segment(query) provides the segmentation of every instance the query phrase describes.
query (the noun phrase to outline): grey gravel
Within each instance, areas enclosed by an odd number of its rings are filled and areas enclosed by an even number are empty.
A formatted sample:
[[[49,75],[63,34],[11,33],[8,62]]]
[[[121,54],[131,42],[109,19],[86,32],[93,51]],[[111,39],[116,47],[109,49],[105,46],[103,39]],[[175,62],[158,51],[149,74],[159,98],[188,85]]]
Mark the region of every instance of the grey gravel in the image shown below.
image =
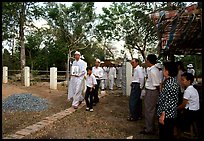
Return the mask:
[[[21,93],[23,94],[14,94],[8,97],[2,101],[2,108],[3,112],[10,111],[40,111],[48,109],[49,102],[45,99],[38,97],[34,96],[31,94],[25,93]]]

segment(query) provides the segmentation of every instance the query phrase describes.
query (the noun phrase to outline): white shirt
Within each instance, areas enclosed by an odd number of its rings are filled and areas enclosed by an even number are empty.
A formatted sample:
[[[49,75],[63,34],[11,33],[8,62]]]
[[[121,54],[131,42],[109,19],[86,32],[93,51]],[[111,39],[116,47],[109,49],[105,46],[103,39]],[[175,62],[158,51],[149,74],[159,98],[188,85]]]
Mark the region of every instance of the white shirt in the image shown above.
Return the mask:
[[[99,80],[102,78],[103,74],[103,69],[101,67],[97,67],[96,69],[95,65],[93,68],[92,66],[92,72],[94,76],[95,74],[96,79],[100,79]],[[97,76],[98,76],[98,77],[97,78]]]
[[[144,85],[144,77],[143,68],[138,65],[137,65],[135,69],[134,67],[133,73],[132,82],[135,82],[140,83],[140,88],[142,89]]]
[[[156,90],[156,86],[160,86],[160,75],[159,71],[156,67],[155,65],[152,66],[147,68],[147,79],[145,84],[145,88],[152,90]]]
[[[87,75],[86,80],[86,86],[91,87],[91,88],[94,87],[95,84],[96,86],[97,82],[95,77],[92,73],[91,75]]]
[[[116,78],[116,68],[114,67],[110,67],[109,72],[108,76],[109,74],[109,78]]]
[[[108,77],[109,68],[107,67],[102,67],[103,71],[103,74],[102,79],[107,79]]]
[[[188,107],[190,111],[191,110],[199,110],[200,107],[199,102],[199,95],[197,90],[191,85],[189,86],[188,86],[186,90],[184,92],[183,98],[188,100],[188,103],[185,108],[187,109]]]

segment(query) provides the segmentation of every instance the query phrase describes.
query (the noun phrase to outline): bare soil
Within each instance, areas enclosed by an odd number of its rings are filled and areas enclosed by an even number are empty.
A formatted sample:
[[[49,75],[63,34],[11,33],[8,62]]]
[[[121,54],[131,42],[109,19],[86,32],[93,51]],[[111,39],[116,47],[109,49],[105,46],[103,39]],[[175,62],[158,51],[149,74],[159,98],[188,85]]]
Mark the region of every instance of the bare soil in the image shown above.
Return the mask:
[[[144,127],[144,119],[136,121],[126,121],[129,114],[129,107],[128,105],[129,97],[123,95],[121,89],[116,90],[112,91],[107,90],[106,92],[108,95],[100,99],[100,101],[94,108],[94,112],[90,112],[85,110],[85,106],[72,114],[67,116],[48,127],[28,137],[30,139],[125,139],[130,136],[133,136],[133,139],[158,139],[158,133],[155,133],[155,135],[143,135],[139,133]],[[4,99],[10,95],[20,93],[32,93],[33,95],[45,98],[51,102],[50,106],[48,110],[39,112],[15,112],[11,113],[3,112],[2,115],[2,133],[3,137],[16,132],[21,129],[40,121],[44,118],[52,115],[68,108],[70,108],[71,104],[70,102],[67,102],[67,87],[65,86],[58,85],[58,90],[49,90],[49,83],[44,82],[29,87],[25,87],[18,83],[12,84],[2,84],[2,99]]]

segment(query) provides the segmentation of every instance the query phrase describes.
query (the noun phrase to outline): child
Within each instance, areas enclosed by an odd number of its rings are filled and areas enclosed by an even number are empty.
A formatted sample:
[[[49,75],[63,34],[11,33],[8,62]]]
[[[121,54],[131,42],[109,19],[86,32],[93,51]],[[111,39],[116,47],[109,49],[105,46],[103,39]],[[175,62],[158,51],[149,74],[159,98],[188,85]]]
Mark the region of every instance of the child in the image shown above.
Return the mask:
[[[95,87],[96,84],[97,86],[97,82],[95,77],[92,73],[92,67],[88,67],[87,70],[87,74],[88,74],[86,78],[86,85],[87,87],[85,95],[86,107],[87,105],[86,111],[94,112],[93,111],[93,98],[94,92],[93,94]],[[88,99],[90,96],[90,100]]]
[[[194,78],[193,74],[184,72],[181,76],[181,83],[184,88],[187,88],[184,90],[183,101],[178,107],[178,113],[179,111],[178,119],[177,128],[178,126],[181,130],[185,130],[190,127],[190,124],[194,121],[195,121],[198,116],[198,114],[200,107],[199,96],[198,91],[194,88],[192,84],[194,80]]]

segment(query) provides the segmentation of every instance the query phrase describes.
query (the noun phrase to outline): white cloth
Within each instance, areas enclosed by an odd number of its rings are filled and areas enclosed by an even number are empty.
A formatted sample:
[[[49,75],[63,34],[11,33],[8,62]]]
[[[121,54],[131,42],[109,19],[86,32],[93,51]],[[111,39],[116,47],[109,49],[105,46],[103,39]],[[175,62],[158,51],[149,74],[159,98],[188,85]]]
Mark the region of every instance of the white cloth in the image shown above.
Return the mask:
[[[142,89],[144,85],[144,77],[143,68],[138,65],[137,64],[136,68],[134,68],[132,79],[132,82],[135,82],[140,83],[140,88]]]
[[[68,96],[68,100],[69,100],[73,99],[72,104],[72,106],[78,106],[79,101],[82,101],[84,99],[82,95],[83,88],[84,84],[84,76],[86,72],[86,68],[87,64],[86,62],[80,59],[77,61],[75,60],[72,65],[73,66],[78,66],[79,68],[79,73],[78,77],[76,76],[71,76],[70,83],[69,81]]]
[[[108,76],[109,78],[109,89],[113,90],[114,80],[115,77],[116,79],[116,68],[114,67],[110,67]]]
[[[103,68],[102,66],[103,71],[103,75],[101,81],[101,89],[103,90],[107,88],[108,84],[108,78],[109,68],[104,66]]]
[[[145,88],[152,90],[156,90],[156,86],[160,86],[160,75],[159,71],[155,66],[155,65],[152,66],[147,68],[147,77],[145,85]]]
[[[187,109],[188,107],[190,111],[191,110],[198,110],[200,109],[199,100],[199,95],[197,90],[191,85],[189,86],[188,86],[186,90],[184,92],[183,98],[188,100],[188,102],[185,108]]]
[[[101,67],[97,67],[96,69],[95,65],[93,68],[92,66],[92,74],[95,75],[96,79],[100,79],[99,80],[102,78],[103,74],[103,69]]]
[[[86,80],[86,86],[90,87],[91,88],[95,86],[96,84],[97,86],[97,82],[95,77],[92,73],[91,75],[87,75]]]

